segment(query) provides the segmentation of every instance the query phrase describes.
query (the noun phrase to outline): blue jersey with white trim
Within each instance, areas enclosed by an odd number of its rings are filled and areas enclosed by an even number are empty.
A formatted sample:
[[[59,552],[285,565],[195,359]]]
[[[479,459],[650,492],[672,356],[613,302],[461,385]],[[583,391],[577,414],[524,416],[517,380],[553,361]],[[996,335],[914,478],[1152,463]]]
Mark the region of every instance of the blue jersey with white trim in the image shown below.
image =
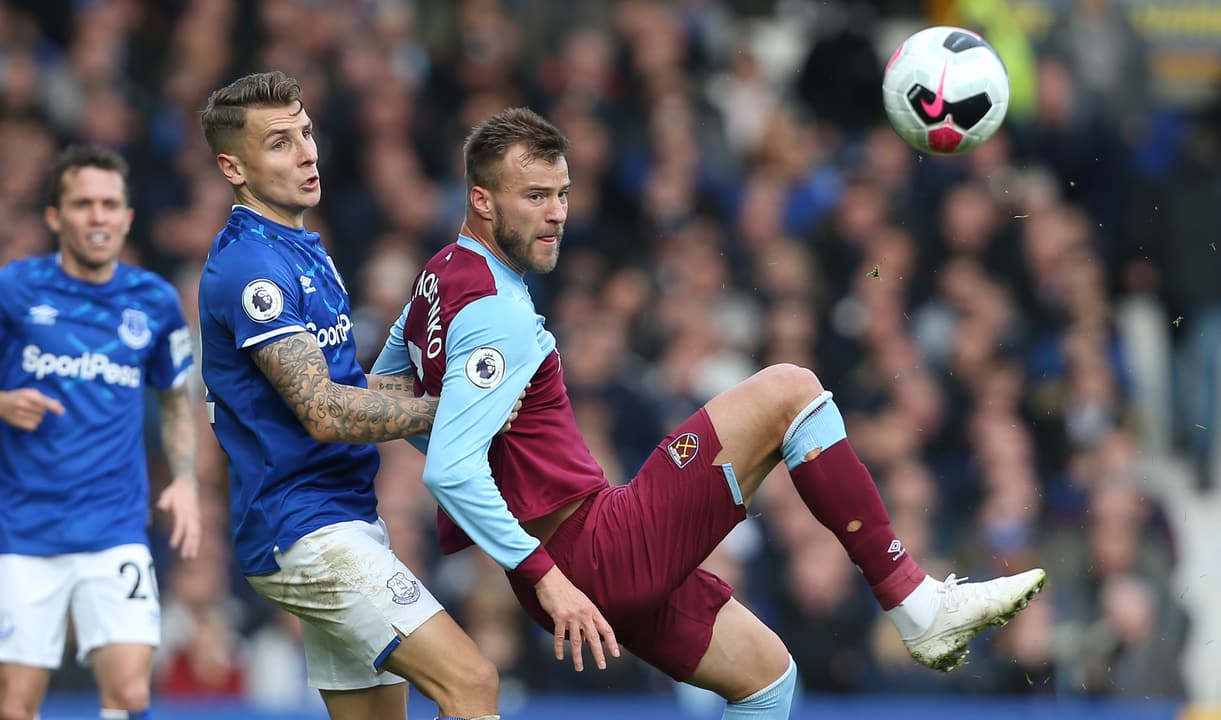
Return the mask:
[[[202,367],[214,433],[229,459],[230,507],[236,553],[242,571],[249,576],[277,571],[274,549],[285,550],[309,532],[340,521],[377,519],[373,480],[380,464],[376,447],[315,441],[254,362],[250,353],[289,334],[305,332],[313,336],[326,358],[333,382],[367,388],[367,380],[356,358],[349,297],[340,276],[317,233],[280,225],[245,207],[235,206],[228,222],[213,243],[202,274],[199,293],[202,341]]]
[[[145,386],[164,390],[185,382],[192,361],[192,343],[174,287],[154,273],[120,263],[110,281],[96,285],[65,274],[57,255],[15,261],[0,270],[0,390],[32,388],[59,401],[66,410],[62,417],[48,412],[37,429],[28,433],[0,421],[0,552],[42,556],[98,551],[123,544],[148,542],[149,502],[144,435]]]

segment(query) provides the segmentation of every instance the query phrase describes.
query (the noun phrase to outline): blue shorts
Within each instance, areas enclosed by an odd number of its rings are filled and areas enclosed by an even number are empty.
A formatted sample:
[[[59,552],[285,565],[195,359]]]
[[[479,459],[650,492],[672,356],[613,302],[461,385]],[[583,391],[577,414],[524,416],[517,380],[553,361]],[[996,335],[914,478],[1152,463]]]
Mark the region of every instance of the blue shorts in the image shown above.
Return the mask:
[[[745,510],[733,473],[712,462],[722,448],[706,411],[700,409],[657,446],[630,484],[608,488],[589,498],[558,528],[545,546],[563,573],[595,602],[611,624],[621,645],[678,681],[689,679],[709,646],[716,615],[732,595],[733,588],[713,574],[698,568],[737,523],[745,519]],[[514,582],[514,589],[524,609],[546,630],[554,631],[554,623],[539,605],[533,587]]]

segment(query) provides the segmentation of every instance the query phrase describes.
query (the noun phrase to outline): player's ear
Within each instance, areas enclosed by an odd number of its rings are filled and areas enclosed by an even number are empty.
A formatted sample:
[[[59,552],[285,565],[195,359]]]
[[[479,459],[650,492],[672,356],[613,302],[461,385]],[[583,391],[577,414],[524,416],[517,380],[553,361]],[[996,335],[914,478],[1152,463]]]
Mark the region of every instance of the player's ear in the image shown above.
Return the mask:
[[[244,171],[240,159],[235,155],[224,153],[219,153],[216,157],[218,166],[225,178],[234,186],[245,185]]]
[[[44,220],[52,233],[57,234],[61,231],[62,225],[58,207],[48,205],[44,210]]]
[[[487,189],[481,186],[476,185],[471,188],[469,194],[469,203],[474,212],[481,218],[490,222],[493,218],[491,192]]]

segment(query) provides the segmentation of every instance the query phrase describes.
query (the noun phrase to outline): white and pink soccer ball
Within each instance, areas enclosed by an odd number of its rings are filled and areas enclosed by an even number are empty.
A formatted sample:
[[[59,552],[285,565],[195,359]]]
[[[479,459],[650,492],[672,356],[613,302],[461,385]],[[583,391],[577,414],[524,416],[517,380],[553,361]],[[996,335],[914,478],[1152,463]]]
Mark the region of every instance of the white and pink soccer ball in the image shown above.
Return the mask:
[[[1006,69],[995,49],[977,33],[957,27],[941,26],[924,29],[914,34],[896,49],[886,67],[883,80],[883,102],[890,122],[899,135],[918,150],[938,154],[962,153],[977,147],[991,137],[1001,125],[1007,111],[1010,91]]]

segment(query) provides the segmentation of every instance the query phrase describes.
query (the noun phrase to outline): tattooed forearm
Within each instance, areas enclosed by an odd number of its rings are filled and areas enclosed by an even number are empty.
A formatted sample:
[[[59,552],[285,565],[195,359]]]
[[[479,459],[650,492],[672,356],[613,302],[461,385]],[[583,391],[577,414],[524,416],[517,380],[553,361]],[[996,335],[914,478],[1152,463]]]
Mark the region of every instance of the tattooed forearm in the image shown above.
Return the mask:
[[[413,390],[413,379],[409,376],[393,376],[375,375],[369,374],[367,377],[369,388],[375,390],[393,393],[412,394]]]
[[[306,333],[296,333],[253,352],[253,360],[312,436],[322,442],[363,443],[382,442],[430,431],[436,410],[436,399],[395,395],[336,383],[331,380],[326,359],[313,337]]]
[[[160,427],[162,444],[174,481],[185,480],[195,482],[195,472],[197,441],[194,416],[192,410],[188,383],[182,383],[179,387],[159,392],[160,414]]]

